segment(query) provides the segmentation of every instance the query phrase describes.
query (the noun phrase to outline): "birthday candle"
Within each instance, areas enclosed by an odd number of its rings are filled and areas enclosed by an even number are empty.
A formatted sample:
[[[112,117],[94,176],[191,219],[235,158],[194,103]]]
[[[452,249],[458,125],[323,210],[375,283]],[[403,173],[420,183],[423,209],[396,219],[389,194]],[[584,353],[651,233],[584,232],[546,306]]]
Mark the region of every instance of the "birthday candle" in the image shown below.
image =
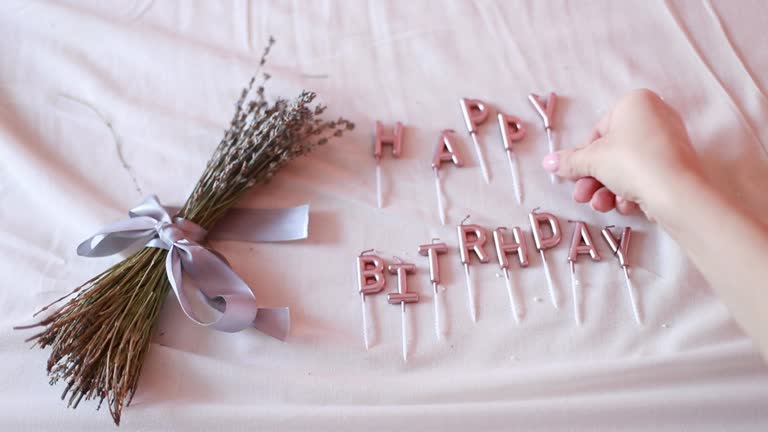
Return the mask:
[[[557,97],[555,93],[551,92],[545,102],[543,98],[536,94],[530,94],[528,98],[534,108],[541,118],[546,132],[549,152],[553,153],[556,149],[553,136],[553,129],[554,113]],[[555,183],[557,178],[554,174],[550,174],[551,183]]]
[[[475,303],[474,285],[470,274],[469,263],[470,265],[471,252],[474,252],[481,263],[486,263],[491,260],[483,247],[487,241],[487,234],[485,229],[477,225],[471,224],[464,224],[463,220],[462,223],[457,227],[457,231],[459,240],[460,258],[464,268],[468,299],[469,311],[473,322],[477,322],[477,309]]]
[[[484,155],[477,136],[478,126],[486,121],[489,115],[489,110],[485,103],[476,99],[460,98],[460,106],[467,130],[471,138],[482,173],[484,179],[486,183],[490,183],[490,176]]]
[[[642,325],[642,315],[640,311],[640,307],[637,294],[634,285],[629,278],[628,269],[629,265],[628,252],[631,236],[631,227],[625,227],[622,231],[620,241],[617,241],[610,229],[611,225],[602,229],[602,235],[617,258],[620,266],[622,267],[629,298],[635,319],[638,324]]]
[[[435,184],[439,217],[442,224],[446,224],[446,211],[443,199],[443,190],[441,180],[439,175],[439,171],[443,162],[450,162],[459,167],[463,167],[463,159],[457,150],[456,145],[453,141],[453,130],[443,130],[440,135],[432,163],[432,167],[435,177]]]
[[[575,221],[575,227],[571,243],[568,259],[570,266],[574,313],[575,320],[578,325],[581,325],[583,321],[581,314],[581,295],[581,284],[576,273],[575,264],[579,256],[583,254],[589,255],[592,261],[600,261],[601,258],[595,246],[590,233],[585,223],[580,221]]]
[[[441,242],[435,243],[433,239],[432,243],[421,245],[418,248],[418,253],[423,256],[427,256],[429,260],[430,278],[433,287],[434,295],[433,303],[434,305],[434,322],[436,338],[439,342],[444,335],[444,329],[441,318],[439,301],[440,297],[439,292],[440,277],[438,256],[447,253],[448,249],[447,245]]]
[[[518,204],[522,204],[523,197],[521,181],[519,173],[517,158],[512,146],[513,143],[521,140],[525,137],[526,131],[525,127],[521,120],[514,116],[501,113],[498,113],[497,117],[502,137],[502,141],[505,151],[513,182],[514,190]]]
[[[507,254],[516,253],[521,267],[526,267],[529,265],[528,256],[528,247],[519,227],[513,227],[512,230],[514,241],[512,242],[505,240],[504,235],[505,227],[500,227],[493,231],[493,236],[499,265],[504,274],[506,287],[510,302],[511,311],[516,322],[519,323],[524,314],[524,309],[522,303],[515,298],[509,274],[510,263]]]
[[[389,273],[397,275],[398,285],[398,291],[394,292],[388,293],[388,304],[399,304],[401,307],[401,323],[402,353],[404,362],[407,362],[408,354],[408,334],[406,314],[406,303],[414,303],[419,301],[418,293],[408,292],[407,281],[407,274],[415,273],[415,264],[406,263],[402,263],[390,264],[388,267]]]
[[[379,208],[383,208],[382,173],[381,162],[383,155],[383,145],[391,145],[392,149],[392,154],[394,158],[400,158],[402,148],[403,126],[401,122],[397,122],[391,132],[385,132],[384,127],[381,122],[377,121],[375,125],[374,155],[376,163],[376,177],[377,199],[377,204]]]
[[[553,215],[549,213],[537,213],[535,208],[529,215],[529,219],[536,248],[539,252],[542,260],[551,300],[555,308],[559,310],[559,294],[554,285],[549,265],[544,252],[547,249],[555,247],[561,240],[562,236],[558,219]],[[543,224],[549,225],[552,234],[548,237],[545,236],[541,226]]]
[[[370,348],[369,329],[367,317],[366,296],[378,293],[384,289],[386,284],[386,280],[384,276],[384,260],[377,256],[373,255],[365,255],[373,250],[367,250],[362,252],[357,258],[358,291],[361,299],[362,321],[362,329],[364,344],[367,351]]]

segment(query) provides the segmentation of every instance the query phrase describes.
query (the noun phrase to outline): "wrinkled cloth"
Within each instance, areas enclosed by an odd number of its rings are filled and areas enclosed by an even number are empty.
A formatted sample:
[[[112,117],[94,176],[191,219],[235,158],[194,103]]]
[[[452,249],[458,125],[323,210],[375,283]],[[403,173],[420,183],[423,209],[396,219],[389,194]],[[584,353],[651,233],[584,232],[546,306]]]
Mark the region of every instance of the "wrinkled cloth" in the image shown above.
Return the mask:
[[[765,37],[768,13],[763,0],[721,1],[301,1],[207,2],[155,1],[107,2],[102,1],[0,1],[0,269],[6,280],[0,296],[0,430],[111,430],[111,417],[88,402],[72,412],[59,398],[64,386],[49,387],[45,371],[48,350],[30,349],[22,340],[31,334],[10,329],[31,321],[30,313],[73,289],[120,258],[77,258],[74,247],[94,229],[123,216],[125,210],[150,192],[176,204],[184,201],[228,124],[239,91],[257,70],[261,51],[271,34],[277,39],[266,66],[269,97],[296,95],[302,88],[317,91],[330,119],[342,115],[357,123],[354,132],[294,162],[237,204],[246,207],[287,207],[312,202],[309,240],[283,244],[214,243],[241,278],[258,289],[260,304],[291,306],[292,331],[286,344],[253,331],[228,334],[210,331],[187,320],[171,295],[163,308],[132,406],[124,411],[121,430],[463,431],[468,430],[765,431],[768,427],[768,367],[672,239],[642,218],[597,213],[572,201],[570,183],[553,184],[539,165],[548,148],[540,120],[527,99],[529,93],[560,95],[553,125],[558,148],[580,145],[601,115],[622,93],[637,87],[653,88],[681,113],[711,178],[766,220],[768,54]],[[558,312],[550,305],[540,257],[530,255],[531,266],[511,273],[527,311],[523,324],[515,325],[498,265],[473,263],[479,322],[471,323],[454,227],[469,213],[469,222],[491,229],[501,225],[527,227],[527,212],[538,206],[562,219],[564,241],[546,256],[565,304]],[[369,247],[391,263],[394,255],[418,266],[407,284],[422,300],[407,307],[410,331],[409,364],[403,364],[400,349],[400,308],[387,304],[385,294],[369,297],[372,349],[364,351],[354,258]],[[526,123],[527,137],[516,144],[525,202],[518,207],[497,126],[491,120],[478,128],[491,176],[491,185],[485,185],[457,103],[460,96],[480,99]],[[566,219],[587,221],[604,260],[577,264],[583,287],[583,327],[576,326],[571,312],[567,245],[573,229]],[[632,278],[639,294],[646,325],[635,325],[620,269],[598,232],[604,225],[633,226]],[[427,259],[415,249],[437,236],[452,248],[440,258],[448,336],[444,343],[435,342]],[[430,163],[442,129],[454,129],[467,166],[457,169],[445,163],[441,171],[449,224],[440,226]],[[372,135],[375,120],[406,125],[401,159],[394,160],[386,147],[381,167],[386,207],[377,210]],[[385,293],[396,290],[395,278],[388,275]]]

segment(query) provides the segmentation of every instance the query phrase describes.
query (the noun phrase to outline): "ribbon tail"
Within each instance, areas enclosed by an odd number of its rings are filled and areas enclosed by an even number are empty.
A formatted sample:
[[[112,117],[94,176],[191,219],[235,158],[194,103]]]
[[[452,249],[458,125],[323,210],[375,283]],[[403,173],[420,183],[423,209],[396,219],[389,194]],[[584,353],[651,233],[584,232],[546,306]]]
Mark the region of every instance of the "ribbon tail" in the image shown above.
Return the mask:
[[[309,205],[302,205],[298,207],[270,209],[248,209],[236,208],[230,209],[209,233],[208,240],[224,240],[254,242],[282,242],[308,238],[309,222]]]
[[[77,246],[77,252],[79,256],[90,257],[103,257],[119,253],[140,242],[147,243],[155,234],[154,228],[157,221],[149,217],[139,216],[118,221],[108,225],[98,232]]]
[[[288,307],[280,307],[276,308],[260,308],[253,323],[253,327],[263,333],[282,341],[286,340],[290,331],[290,312]]]
[[[169,251],[166,260],[166,272],[171,286],[182,310],[188,318],[200,325],[224,332],[234,333],[249,327],[258,312],[253,296],[244,295],[233,290],[231,286],[224,286],[225,291],[212,297],[208,296],[205,292],[196,282],[195,278],[190,276],[189,271],[192,265],[189,261],[185,263],[188,258],[189,251],[174,245]],[[222,313],[219,317],[212,319],[204,319],[199,316],[192,305],[190,299],[195,298],[189,294],[198,290],[207,300],[207,305]],[[185,279],[192,284],[184,284]]]
[[[207,240],[254,242],[283,242],[306,239],[309,232],[309,203],[299,206],[284,208],[231,208],[225,214],[207,234]],[[180,207],[166,207],[167,211],[173,214],[179,213]]]
[[[204,322],[186,306],[188,299],[178,277],[174,286],[179,285],[175,290],[183,309],[190,318],[203,325],[224,332],[237,332],[249,327],[253,327],[268,335],[281,340],[286,340],[290,327],[290,316],[288,308],[259,308],[254,294],[245,282],[214,252],[196,243],[186,242],[182,244],[175,244],[170,253],[180,263],[184,278],[205,297],[205,304],[221,313],[216,320]],[[173,276],[169,269],[169,278]]]

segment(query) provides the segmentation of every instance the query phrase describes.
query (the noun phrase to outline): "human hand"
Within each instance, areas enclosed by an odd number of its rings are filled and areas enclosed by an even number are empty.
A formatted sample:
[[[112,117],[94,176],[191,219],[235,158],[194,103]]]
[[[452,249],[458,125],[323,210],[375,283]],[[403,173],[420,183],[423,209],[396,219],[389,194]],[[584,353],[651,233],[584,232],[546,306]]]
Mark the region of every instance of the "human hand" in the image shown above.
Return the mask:
[[[688,179],[699,181],[704,178],[698,157],[692,147],[682,119],[677,112],[652,91],[645,89],[639,89],[626,94],[597,124],[584,145],[574,149],[562,150],[546,156],[542,163],[545,169],[561,177],[576,180],[573,195],[574,200],[581,203],[589,202],[596,211],[606,212],[615,208],[620,214],[632,214],[641,209],[651,221],[676,199],[683,199],[672,186]]]

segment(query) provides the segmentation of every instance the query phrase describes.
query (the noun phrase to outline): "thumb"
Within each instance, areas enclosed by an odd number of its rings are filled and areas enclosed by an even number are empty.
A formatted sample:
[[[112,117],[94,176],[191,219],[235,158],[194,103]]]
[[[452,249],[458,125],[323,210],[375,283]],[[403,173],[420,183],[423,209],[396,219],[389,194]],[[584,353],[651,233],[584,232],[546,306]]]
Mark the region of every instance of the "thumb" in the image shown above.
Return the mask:
[[[600,161],[603,160],[602,153],[603,148],[599,139],[585,146],[572,149],[568,149],[548,154],[542,161],[542,166],[548,171],[560,177],[575,179],[583,177],[598,177],[598,173],[600,166]]]

